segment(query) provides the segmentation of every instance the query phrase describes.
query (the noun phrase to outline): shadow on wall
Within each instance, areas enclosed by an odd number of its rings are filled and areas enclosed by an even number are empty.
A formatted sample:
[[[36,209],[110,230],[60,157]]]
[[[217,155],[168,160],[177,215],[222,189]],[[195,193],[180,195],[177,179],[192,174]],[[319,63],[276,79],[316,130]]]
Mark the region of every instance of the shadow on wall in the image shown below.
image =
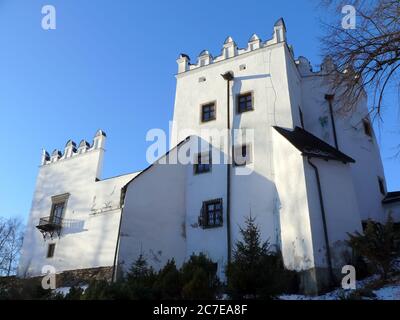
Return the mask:
[[[77,161],[62,170],[54,168],[64,165],[63,160],[55,164],[49,164],[44,167],[40,167],[41,171],[38,176],[31,212],[28,219],[18,270],[18,276],[25,277],[40,275],[43,266],[48,264],[53,265],[58,269],[63,270],[79,269],[83,267],[91,267],[104,266],[104,252],[110,256],[108,265],[112,264],[115,248],[111,252],[110,245],[110,219],[119,219],[119,212],[97,217],[91,216],[91,204],[94,192],[102,192],[100,188],[97,188],[94,171],[86,165],[80,167],[79,163],[80,159],[76,158],[65,162]],[[50,216],[53,196],[70,193],[64,215],[60,237],[54,233],[53,240],[56,244],[55,258],[51,259],[46,258],[48,242],[49,238],[45,240],[40,232],[36,227],[39,223],[40,218]],[[95,220],[94,227],[88,225],[89,219]],[[115,246],[117,239],[117,230],[115,230],[115,242]],[[74,238],[65,236],[72,234]],[[96,167],[97,163],[89,164]],[[105,189],[107,197],[109,193]]]
[[[170,206],[171,198],[162,198],[166,190],[176,191],[177,187],[173,179],[164,179],[155,185],[151,183],[159,175],[161,170],[170,171],[179,164],[155,164],[136,178],[129,186],[126,194],[131,193],[139,198],[130,200],[136,205],[132,208],[126,201],[120,238],[119,260],[119,271],[126,272],[141,253],[155,269],[162,268],[167,260],[174,257],[174,249],[166,244],[172,242],[171,238],[175,237],[173,241],[186,242],[187,248],[184,254],[186,261],[192,253],[204,252],[211,260],[226,263],[227,252],[226,217],[224,217],[223,228],[202,229],[198,223],[203,201],[206,201],[223,197],[224,215],[226,208],[226,165],[213,162],[219,159],[224,159],[227,155],[221,150],[218,141],[212,140],[212,155],[213,167],[209,173],[194,175],[190,167],[185,170],[186,177],[185,190],[178,190],[180,201],[187,204],[183,207],[175,214],[184,217],[186,227],[183,238],[177,225],[170,226],[166,221],[166,212],[165,208]],[[280,213],[281,201],[274,182],[267,178],[264,173],[257,172],[257,165],[250,175],[238,175],[233,177],[234,185],[232,189],[231,208],[232,247],[240,239],[239,228],[244,226],[245,218],[251,215],[256,218],[256,223],[260,225],[262,240],[269,240],[272,247],[277,250],[281,250],[280,236],[282,227],[287,228],[293,239],[297,238],[299,228],[302,228],[302,221],[295,221],[289,226],[281,226]],[[307,259],[309,249],[304,241],[299,240],[293,246],[291,253],[295,255],[297,259]],[[204,139],[192,136],[190,140],[197,139],[197,145],[201,147],[193,152],[206,152],[202,147],[209,147],[209,143]],[[150,206],[156,212],[163,212],[163,215],[147,215]],[[260,167],[269,169],[269,164],[259,161]],[[184,144],[177,147],[182,148],[183,152],[191,147]],[[298,185],[291,185],[291,192],[297,192]],[[291,209],[295,212],[300,210],[293,205]],[[233,165],[232,177],[236,169]],[[147,196],[143,197],[137,196],[142,193]],[[273,129],[266,127],[264,132]],[[225,268],[221,265],[220,272]],[[159,176],[170,177],[163,174]]]
[[[64,235],[77,233],[84,232],[88,231],[88,229],[84,229],[85,221],[86,220],[68,219],[63,219],[62,226],[62,230],[61,237]]]

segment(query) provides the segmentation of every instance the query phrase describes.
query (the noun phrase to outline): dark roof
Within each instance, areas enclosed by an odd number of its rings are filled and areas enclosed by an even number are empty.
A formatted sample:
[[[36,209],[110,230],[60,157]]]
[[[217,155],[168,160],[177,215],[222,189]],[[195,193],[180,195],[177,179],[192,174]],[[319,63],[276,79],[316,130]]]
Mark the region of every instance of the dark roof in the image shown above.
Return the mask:
[[[356,161],[340,151],[317,137],[305,130],[299,127],[297,127],[293,130],[280,127],[274,126],[275,130],[276,130],[288,140],[289,142],[306,156],[315,157],[321,158],[329,160],[335,160],[340,161],[346,163],[353,163]]]
[[[389,203],[396,202],[400,202],[400,191],[395,191],[397,192],[388,192],[385,197],[382,201],[382,203]]]

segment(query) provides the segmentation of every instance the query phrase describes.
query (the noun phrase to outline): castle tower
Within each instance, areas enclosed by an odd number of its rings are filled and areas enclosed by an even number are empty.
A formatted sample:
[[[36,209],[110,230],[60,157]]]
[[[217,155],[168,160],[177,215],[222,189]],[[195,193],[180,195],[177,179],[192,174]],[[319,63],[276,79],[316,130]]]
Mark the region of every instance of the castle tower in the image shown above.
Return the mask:
[[[364,164],[358,166],[359,155],[351,151],[360,143],[360,138],[351,137],[342,149],[336,148],[331,136],[324,136],[316,129],[318,120],[312,110],[319,110],[323,113],[329,112],[328,105],[317,106],[315,101],[324,100],[328,89],[321,86],[317,89],[310,89],[310,82],[318,83],[306,58],[295,60],[292,48],[287,45],[286,27],[282,18],[274,24],[272,39],[262,42],[258,35],[252,35],[245,48],[239,48],[232,37],[227,37],[222,46],[221,55],[213,56],[207,51],[203,51],[196,64],[190,64],[188,55],[181,55],[178,61],[177,81],[171,146],[175,146],[190,134],[209,144],[223,155],[233,158],[233,164],[213,163],[210,172],[203,174],[188,174],[185,193],[186,201],[186,230],[187,252],[205,252],[223,268],[227,262],[234,243],[240,239],[240,228],[250,214],[255,217],[263,239],[269,240],[273,247],[283,252],[285,264],[288,268],[304,272],[303,285],[309,292],[314,292],[334,278],[333,274],[341,268],[342,261],[336,257],[346,250],[345,240],[348,232],[361,229],[360,192],[355,190],[365,190],[358,172],[369,172]],[[208,203],[214,203],[217,199],[221,199],[223,223],[215,228],[198,228],[199,214]],[[341,142],[346,138],[346,126],[337,118]],[[209,132],[225,131],[231,139],[219,139]],[[324,73],[333,67],[328,58],[323,65]],[[371,155],[367,157],[379,168],[381,160]],[[370,205],[381,207],[379,199],[374,199]],[[244,165],[235,163],[237,155],[244,160]],[[315,169],[323,182],[319,188]],[[346,200],[339,203],[334,198],[339,196]],[[377,186],[368,180],[369,187],[373,189]],[[351,121],[359,121],[359,115],[355,115]],[[199,153],[203,154],[205,150],[200,146]],[[330,157],[321,160],[326,152]],[[303,139],[308,146],[299,144]],[[214,247],[209,243],[220,243]]]
[[[95,133],[92,144],[83,139],[78,146],[71,139],[66,143],[63,153],[56,149],[50,155],[43,149],[31,210],[25,233],[18,271],[20,277],[38,276],[45,272],[42,267],[51,265],[57,273],[83,269],[80,274],[90,277],[89,270],[100,270],[110,280],[115,255],[121,209],[120,201],[121,197],[120,191],[123,185],[132,178],[134,174],[123,175],[101,181],[101,169],[105,150],[106,134],[100,130]]]

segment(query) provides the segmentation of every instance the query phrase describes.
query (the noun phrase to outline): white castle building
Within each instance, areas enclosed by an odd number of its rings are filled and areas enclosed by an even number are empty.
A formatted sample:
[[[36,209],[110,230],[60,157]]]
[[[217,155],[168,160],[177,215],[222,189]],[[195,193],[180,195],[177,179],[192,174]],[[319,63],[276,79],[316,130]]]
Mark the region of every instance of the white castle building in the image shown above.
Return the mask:
[[[224,268],[230,257],[236,241],[240,239],[239,229],[250,214],[255,217],[263,238],[282,253],[286,267],[301,272],[303,289],[313,294],[340,273],[342,266],[348,263],[347,233],[362,229],[362,222],[368,219],[384,222],[390,212],[396,220],[400,220],[400,192],[387,192],[379,149],[368,114],[366,96],[362,97],[354,113],[344,115],[336,111],[342,107],[330,89],[327,75],[335,68],[328,58],[315,73],[305,57],[296,59],[286,40],[285,22],[281,19],[274,26],[272,39],[264,41],[254,34],[245,48],[240,49],[231,37],[226,38],[221,55],[214,57],[207,51],[201,51],[196,64],[191,64],[189,57],[183,54],[179,55],[171,149],[143,171],[108,179],[100,179],[106,136],[101,130],[97,132],[92,145],[83,140],[77,148],[74,142],[68,141],[63,154],[56,149],[51,155],[43,153],[19,267],[19,276],[24,277],[41,275],[43,265],[53,265],[58,272],[72,270],[107,267],[112,269],[114,275],[127,270],[135,259],[142,253],[155,268],[160,268],[172,257],[179,266],[193,253],[205,253],[218,265],[218,276],[224,279]],[[181,161],[180,155],[188,155],[193,161]],[[219,132],[227,132],[223,139],[214,138]],[[221,161],[234,157],[233,164]]]

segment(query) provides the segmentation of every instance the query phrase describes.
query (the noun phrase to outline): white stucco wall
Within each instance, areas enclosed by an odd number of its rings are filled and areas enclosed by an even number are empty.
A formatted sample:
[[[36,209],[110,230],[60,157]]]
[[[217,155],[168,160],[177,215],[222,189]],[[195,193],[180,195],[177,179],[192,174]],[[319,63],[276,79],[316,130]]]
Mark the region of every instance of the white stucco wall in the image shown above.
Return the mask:
[[[186,235],[186,259],[193,253],[197,254],[202,253],[206,254],[209,258],[218,263],[218,275],[223,278],[224,266],[227,260],[227,247],[226,210],[227,206],[226,189],[226,165],[220,164],[213,164],[210,172],[199,174],[194,174],[194,169],[193,164],[187,164],[185,170],[185,192],[183,193],[185,197]],[[215,228],[204,229],[198,225],[198,221],[201,211],[203,201],[211,200],[222,198],[223,204],[223,226]],[[205,152],[209,150],[215,155],[218,153],[221,158],[224,155],[219,151],[219,146],[209,149],[205,141],[197,137],[192,137],[191,142],[199,145],[200,151]],[[184,146],[189,148],[189,143]]]
[[[39,169],[31,210],[26,229],[18,272],[19,276],[32,276],[41,275],[43,265],[50,265],[56,268],[57,272],[68,270],[107,266],[113,266],[120,215],[120,191],[122,186],[137,173],[99,181],[99,177],[104,150],[102,145],[97,148],[93,148],[82,154],[74,154],[71,158],[60,159],[55,162],[42,165]],[[63,227],[59,238],[57,234],[51,239],[44,240],[42,235],[36,227],[39,223],[40,218],[50,216],[52,204],[52,196],[59,195],[69,193],[68,199],[63,218]],[[47,258],[47,248],[50,243],[56,244],[53,258]]]
[[[285,264],[288,268],[300,271],[327,267],[325,242],[315,173],[300,152],[272,127],[278,126],[292,129],[301,125],[299,107],[302,111],[306,130],[334,146],[327,101],[323,98],[328,90],[320,77],[307,70],[308,66],[294,61],[290,50],[283,41],[285,37],[284,27],[281,23],[274,27],[274,38],[262,44],[257,37],[248,43],[248,48],[240,49],[228,38],[222,55],[212,59],[207,52],[196,64],[189,64],[186,56],[179,57],[171,147],[191,135],[189,139],[140,174],[136,173],[99,181],[104,148],[103,135],[96,135],[97,141],[89,151],[69,157],[47,161],[40,168],[22,253],[19,275],[39,275],[44,264],[54,265],[58,271],[113,265],[114,253],[118,251],[118,264],[125,272],[141,253],[154,268],[160,268],[173,257],[179,267],[192,253],[205,253],[218,264],[218,274],[222,280],[228,253],[227,242],[227,165],[213,162],[211,172],[195,175],[192,164],[177,163],[175,151],[202,144],[201,152],[207,151],[207,142],[221,158],[229,152],[226,140],[211,139],[201,129],[227,129],[227,111],[226,82],[220,75],[232,70],[235,78],[230,89],[231,128],[236,129],[252,129],[254,140],[240,141],[233,139],[233,146],[251,142],[251,163],[245,165],[250,174],[243,175],[243,168],[231,167],[231,233],[232,247],[241,238],[240,230],[250,213],[260,228],[262,240],[282,250]],[[344,164],[336,161],[312,160],[319,168],[329,236],[335,267],[340,268],[343,262],[342,255],[347,234],[361,229],[361,219],[371,217],[379,221],[384,216],[377,176],[384,178],[381,160],[375,138],[366,138],[360,121],[367,113],[366,102],[361,100],[359,109],[349,117],[335,116],[340,150],[356,160],[356,164]],[[40,217],[50,216],[51,196],[70,193],[65,213],[65,224],[60,239],[44,241],[36,227]],[[203,202],[219,198],[223,200],[223,226],[204,230],[197,224]],[[236,112],[237,94],[252,92],[254,110],[240,114]],[[201,105],[212,101],[216,102],[216,121],[201,123]],[[56,243],[55,256],[50,259],[45,258],[48,243]],[[121,217],[121,189],[127,182],[123,212]],[[327,123],[321,127],[321,117],[327,117]],[[121,223],[118,247],[116,251],[120,217]],[[398,207],[387,206],[388,210]]]
[[[362,219],[366,219],[371,218],[377,221],[382,221],[385,215],[381,202],[384,196],[380,193],[378,181],[378,176],[384,179],[384,173],[378,145],[374,133],[372,138],[368,136],[364,133],[362,119],[368,115],[367,102],[364,96],[362,97],[356,109],[349,113],[337,112],[341,107],[340,102],[334,101],[333,106],[338,143],[340,151],[355,159],[356,163],[351,166],[351,171],[354,181],[357,200]],[[330,93],[326,80],[318,74],[309,74],[302,77],[302,106],[305,122],[305,129],[334,146],[334,141],[328,103],[325,99],[325,94]],[[327,119],[325,125],[321,125],[321,118]]]
[[[355,190],[352,176],[350,171],[353,164],[344,164],[338,161],[331,160],[327,161],[321,159],[311,158],[312,163],[318,168],[325,211],[327,229],[332,259],[333,267],[341,269],[343,265],[349,262],[345,260],[348,248],[345,242],[348,238],[347,233],[352,233],[362,230],[361,222]],[[320,203],[315,172],[313,168],[308,163],[306,158],[303,158],[306,179],[307,195],[314,252],[315,267],[327,267],[326,250]]]
[[[135,260],[142,254],[150,265],[157,269],[163,267],[169,259],[174,258],[177,265],[181,265],[185,258],[186,253],[185,208],[185,180],[186,166],[179,164],[162,164],[158,161],[130,182],[126,190],[125,201],[123,210],[118,257],[118,264],[122,271],[127,271]],[[164,161],[176,163],[176,153],[171,152],[168,156],[160,158]]]
[[[306,158],[283,137],[278,133],[274,133],[274,144],[276,185],[279,196],[282,250],[286,267],[297,270],[305,270],[313,268],[327,268],[326,248],[321,209],[316,175]],[[348,248],[345,242],[348,237],[347,233],[353,233],[361,230],[361,221],[351,171],[350,164],[344,164],[338,161],[328,161],[312,157],[311,162],[318,168],[326,218],[326,222],[332,258],[333,267],[340,269],[346,263]]]
[[[252,129],[255,140],[251,141],[252,162],[246,166],[251,171],[250,175],[237,174],[244,169],[232,166],[231,181],[231,233],[232,249],[237,240],[241,239],[240,228],[244,226],[245,218],[252,214],[260,228],[263,241],[268,240],[271,245],[277,245],[279,240],[279,223],[276,192],[274,183],[272,139],[271,132],[273,124],[288,127],[293,127],[293,98],[289,94],[287,65],[288,51],[285,43],[275,43],[259,49],[240,54],[233,58],[220,60],[208,65],[177,75],[177,85],[174,111],[172,145],[186,137],[188,133],[199,136],[206,141],[210,141],[208,136],[204,135],[203,129],[225,129],[227,125],[226,81],[220,75],[228,71],[233,71],[235,79],[230,90],[230,103],[231,125],[233,129]],[[205,229],[191,227],[197,219],[203,201],[223,197],[225,213],[226,205],[226,165],[213,164],[212,172],[198,176],[194,175],[192,166],[188,167],[186,196],[187,226],[187,253],[204,251],[218,264],[222,275],[227,256],[227,244],[226,226],[214,229]],[[240,114],[236,113],[237,95],[246,92],[253,92],[254,110]],[[200,121],[201,104],[216,101],[216,120],[204,123]],[[224,154],[228,154],[226,142],[212,140],[212,145]],[[233,145],[238,146],[241,142],[234,140]],[[207,80],[199,83],[199,78],[204,78]]]
[[[281,248],[285,264],[287,268],[298,271],[312,269],[315,265],[314,259],[313,236],[311,226],[311,218],[309,214],[308,192],[306,182],[303,158],[298,150],[280,134],[274,130],[273,137],[275,180],[278,197],[278,202],[280,226]]]

